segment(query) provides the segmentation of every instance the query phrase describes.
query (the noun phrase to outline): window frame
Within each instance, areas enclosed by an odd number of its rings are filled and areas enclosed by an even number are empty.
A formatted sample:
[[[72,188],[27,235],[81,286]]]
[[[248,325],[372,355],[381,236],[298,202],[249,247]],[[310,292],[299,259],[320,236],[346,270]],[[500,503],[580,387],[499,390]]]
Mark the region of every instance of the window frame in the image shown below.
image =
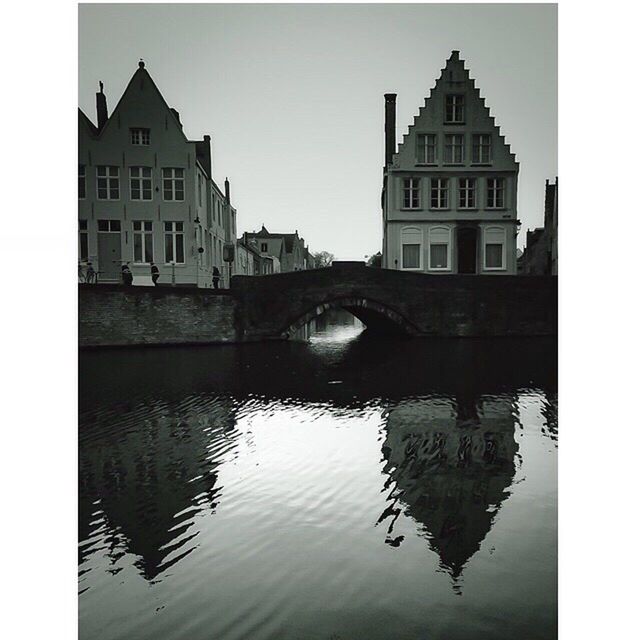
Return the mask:
[[[477,177],[458,177],[458,209],[463,211],[478,210],[478,201],[477,196],[478,192],[477,187]],[[471,193],[473,198],[472,205],[462,205],[462,197],[463,193],[467,193],[467,203],[468,201],[468,194]],[[463,182],[467,181],[473,184],[472,188],[467,187],[463,187]]]
[[[466,102],[464,93],[448,93],[445,95],[444,106],[444,118],[443,120],[444,124],[465,124],[465,120]],[[452,119],[448,119],[449,98],[453,98],[452,111]],[[456,119],[457,111],[459,108],[461,111],[461,119]],[[457,98],[461,98],[460,104],[457,104]]]
[[[164,202],[185,202],[186,170],[182,167],[162,167],[162,198]],[[180,199],[176,197],[178,190],[176,187],[178,181],[181,181],[182,185],[182,198]],[[171,198],[166,198],[166,192],[167,190],[165,184],[168,180],[171,184]],[[182,177],[176,177],[176,171],[182,171]],[[171,172],[170,177],[165,176],[167,171]]]
[[[134,264],[148,265],[154,262],[153,220],[132,220],[132,227],[133,241],[132,246],[132,260]],[[141,244],[142,258],[146,257],[147,242],[150,242],[150,251],[151,259],[150,261],[144,260],[136,261],[136,236],[141,236],[142,239]],[[136,229],[137,224],[141,225],[141,229]],[[149,229],[145,228],[147,224],[151,225]]]
[[[443,211],[450,210],[450,195],[449,191],[450,179],[447,177],[432,177],[430,180],[430,195],[429,202],[431,210]],[[442,200],[441,193],[445,194],[446,202],[444,206],[439,205],[435,207],[433,204],[434,188],[439,196],[437,197],[438,203]],[[439,184],[444,181],[447,186],[443,187]],[[434,183],[438,185],[434,187]]]
[[[448,133],[444,135],[443,156],[443,165],[456,166],[464,165],[466,153],[465,134],[463,133]],[[456,159],[456,151],[460,150],[460,160]],[[448,157],[448,151],[451,150],[451,157]],[[456,140],[460,140],[460,144],[456,144]],[[449,144],[448,140],[452,140],[451,144]]]
[[[493,135],[490,133],[472,133],[472,144],[471,165],[484,166],[491,165],[493,162]],[[482,149],[488,145],[482,145],[481,139],[485,137],[488,138],[489,142],[488,147],[488,159],[484,160],[482,157]],[[475,153],[476,147],[479,151],[478,159],[475,158]],[[476,139],[480,139],[477,145],[476,143]]]
[[[185,226],[183,221],[163,221],[163,228],[164,264],[167,265],[173,264],[178,265],[186,264],[185,230]],[[177,254],[177,237],[181,235],[182,253],[183,261],[178,261],[175,259]],[[167,237],[169,234],[172,238],[172,248],[173,260],[168,260],[167,251]],[[171,229],[167,231],[167,225],[171,225]],[[181,229],[178,229],[177,225],[181,225]]]
[[[507,230],[503,227],[495,226],[488,226],[483,228],[483,250],[483,271],[507,271],[506,260]],[[497,267],[487,265],[487,245],[502,244],[501,261],[501,266]],[[501,242],[496,242],[495,238],[491,238],[489,234],[498,232],[501,236]]]
[[[404,176],[402,179],[402,203],[401,210],[421,210],[421,191],[420,178],[412,176]],[[409,195],[409,206],[406,205],[407,199],[407,192]],[[414,205],[414,197],[416,205]],[[406,185],[408,181],[409,186]]]
[[[423,166],[434,166],[438,164],[438,134],[433,132],[421,132],[417,134],[416,141],[416,165]],[[431,147],[433,150],[433,159],[430,161],[428,152]],[[433,139],[433,143],[431,146],[428,141],[431,137]],[[425,141],[421,145],[421,138]],[[423,158],[421,160],[421,153],[423,154]]]
[[[139,165],[129,166],[129,194],[130,200],[137,202],[149,202],[153,201],[153,171],[152,167]],[[143,185],[145,180],[149,180],[149,184],[150,198],[146,198],[142,197],[138,198],[133,198],[133,184],[134,180],[139,181],[140,183],[139,191],[141,196],[143,196],[145,190]],[[141,170],[148,169],[150,174],[148,178],[142,175],[136,176],[132,176],[132,170]]]
[[[428,263],[428,271],[443,272],[450,272],[452,269],[452,244],[451,240],[452,236],[451,228],[447,226],[433,226],[428,229],[428,253],[427,257]],[[431,246],[440,246],[442,245],[446,246],[446,267],[437,267],[432,265]],[[445,231],[447,238],[446,242],[443,242],[441,238],[433,240],[435,235]]]
[[[506,199],[507,193],[506,178],[503,176],[497,176],[493,177],[487,177],[486,182],[486,210],[502,210],[506,208]],[[502,204],[496,206],[497,196],[500,192],[502,195]],[[490,194],[495,191],[494,200],[494,204],[490,204]],[[491,181],[501,184],[501,187],[491,187]]]
[[[150,129],[143,127],[130,127],[130,143],[134,146],[150,146]],[[139,142],[135,140],[136,137],[139,138]],[[145,134],[146,136],[146,143],[145,140]]]
[[[116,165],[98,165],[96,168],[96,199],[103,201],[120,201],[120,167]],[[100,189],[101,191],[100,183],[101,179],[106,181],[106,188],[107,198],[100,197]],[[118,194],[116,198],[111,198],[111,192],[113,188],[112,183],[113,179],[115,182]],[[115,175],[112,175],[110,169],[115,169]],[[101,175],[102,168],[106,171],[105,175]]]
[[[105,218],[97,220],[97,233],[122,233],[122,223],[120,219],[114,219]],[[101,229],[100,227],[103,222],[107,222],[107,229]],[[116,226],[118,227],[117,229],[111,228]]]
[[[407,226],[400,229],[399,239],[400,241],[400,270],[405,271],[423,271],[423,264],[424,260],[423,256],[424,248],[424,236],[423,231],[421,228],[414,226]],[[418,267],[404,267],[404,246],[412,246],[418,244]],[[419,241],[408,241],[414,239],[410,237],[413,236]]]
[[[78,164],[78,199],[82,200],[86,199],[86,190],[87,184],[86,175],[87,173],[86,168],[86,164]]]

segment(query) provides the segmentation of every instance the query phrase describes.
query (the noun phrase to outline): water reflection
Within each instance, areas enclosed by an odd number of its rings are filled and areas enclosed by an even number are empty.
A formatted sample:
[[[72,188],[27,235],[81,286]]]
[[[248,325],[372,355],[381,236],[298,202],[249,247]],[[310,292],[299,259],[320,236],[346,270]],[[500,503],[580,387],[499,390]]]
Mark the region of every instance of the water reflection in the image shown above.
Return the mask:
[[[488,533],[501,503],[507,498],[515,471],[515,458],[518,447],[514,438],[516,420],[514,399],[510,396],[487,396],[480,398],[467,395],[458,395],[451,398],[418,398],[391,408],[386,415],[386,437],[382,449],[386,464],[383,470],[390,475],[385,488],[391,488],[390,496],[391,504],[380,517],[378,524],[389,519],[386,543],[398,547],[404,537],[393,537],[394,525],[401,512],[400,505],[404,505],[405,513],[422,525],[424,534],[433,550],[439,555],[441,565],[455,580]]]
[[[421,637],[421,606],[413,601],[433,594],[432,620],[446,621],[446,598],[423,563],[432,561],[447,575],[447,592],[460,593],[463,572],[468,606],[484,597],[469,595],[468,572],[507,504],[511,504],[522,453],[523,427],[539,429],[530,439],[538,456],[557,446],[556,348],[552,339],[517,340],[371,341],[358,325],[326,321],[310,344],[284,343],[235,346],[83,352],[80,358],[79,551],[82,628],[86,638],[106,623],[97,615],[114,579],[120,589],[135,589],[130,568],[148,585],[164,589],[161,603],[135,605],[120,621],[104,638],[155,638],[164,627],[154,619],[167,606],[176,625],[171,637],[210,638],[328,638],[338,628],[316,616],[303,624],[304,614],[332,604],[333,620],[342,620],[343,637],[380,638],[391,637],[373,624],[366,628],[364,613],[378,602],[381,613],[396,610],[401,621],[388,632],[395,638]],[[534,623],[510,608],[504,633],[492,628],[492,638],[516,637]],[[452,630],[445,637],[477,637],[478,630]],[[532,590],[538,579],[533,573],[520,577]],[[468,615],[466,625],[479,624],[481,614]],[[553,627],[553,610],[540,628]],[[500,537],[489,544],[500,549],[507,539]],[[523,397],[528,400],[526,416],[521,415]],[[511,594],[520,587],[506,580]],[[95,591],[100,600],[86,600]]]
[[[233,456],[237,435],[234,431],[235,410],[231,399],[218,397],[188,398],[177,404],[150,399],[119,410],[115,426],[111,412],[94,412],[83,426],[79,459],[80,533],[80,564],[102,544],[114,565],[124,554],[123,548],[137,557],[135,565],[149,582],[197,548],[198,531],[194,526],[198,517],[214,513],[222,491],[217,482],[219,464]]]

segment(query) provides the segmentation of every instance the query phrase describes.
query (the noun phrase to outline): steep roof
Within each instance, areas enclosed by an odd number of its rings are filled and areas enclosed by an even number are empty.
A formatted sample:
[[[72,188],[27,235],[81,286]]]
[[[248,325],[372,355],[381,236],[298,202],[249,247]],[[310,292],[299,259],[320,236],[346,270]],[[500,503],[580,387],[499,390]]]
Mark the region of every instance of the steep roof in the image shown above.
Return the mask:
[[[99,136],[99,132],[97,128],[80,108],[78,108],[78,123],[79,127],[83,127],[86,131],[91,137],[96,138]]]
[[[506,143],[505,136],[500,133],[500,129],[485,102],[485,98],[480,96],[480,91],[475,85],[475,80],[471,78],[463,60],[459,58],[459,51],[453,50],[444,67],[441,74],[425,99],[424,104],[419,110],[399,145],[396,153],[393,157],[393,167],[403,160],[413,159],[416,130],[433,130],[437,124],[442,124],[441,112],[444,102],[437,98],[445,93],[465,93],[466,110],[473,106],[477,108],[478,113],[482,114],[481,122],[473,122],[474,128],[482,128],[491,129],[496,133],[500,144],[495,147],[502,147],[505,153],[505,158],[517,165],[516,155],[510,151],[510,145]]]

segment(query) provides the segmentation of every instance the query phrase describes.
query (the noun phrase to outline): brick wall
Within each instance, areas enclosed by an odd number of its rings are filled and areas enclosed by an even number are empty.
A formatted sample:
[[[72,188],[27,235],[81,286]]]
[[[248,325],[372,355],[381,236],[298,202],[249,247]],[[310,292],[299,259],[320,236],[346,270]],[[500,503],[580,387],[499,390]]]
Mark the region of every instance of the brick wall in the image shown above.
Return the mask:
[[[138,345],[147,344],[198,344],[232,342],[236,340],[235,320],[236,302],[232,295],[226,290],[159,287],[133,287],[126,289],[119,285],[79,285],[79,343],[81,347]]]

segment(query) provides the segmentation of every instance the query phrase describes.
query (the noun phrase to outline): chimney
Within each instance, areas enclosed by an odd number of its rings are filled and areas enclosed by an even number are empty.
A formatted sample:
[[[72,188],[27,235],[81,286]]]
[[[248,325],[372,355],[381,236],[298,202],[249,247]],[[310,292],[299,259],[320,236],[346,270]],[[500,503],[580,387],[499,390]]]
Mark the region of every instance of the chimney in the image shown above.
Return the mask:
[[[103,91],[103,83],[101,80],[99,83],[100,91],[96,95],[97,124],[98,131],[101,131],[108,119],[108,115],[106,97]]]
[[[228,179],[229,178],[225,178],[225,196],[227,204],[230,205],[230,185]]]
[[[390,93],[384,94],[385,102],[385,166],[389,166],[396,151],[396,98],[397,94]]]
[[[459,59],[459,51],[457,50],[452,50],[451,54],[450,59],[454,61],[458,61]]]

